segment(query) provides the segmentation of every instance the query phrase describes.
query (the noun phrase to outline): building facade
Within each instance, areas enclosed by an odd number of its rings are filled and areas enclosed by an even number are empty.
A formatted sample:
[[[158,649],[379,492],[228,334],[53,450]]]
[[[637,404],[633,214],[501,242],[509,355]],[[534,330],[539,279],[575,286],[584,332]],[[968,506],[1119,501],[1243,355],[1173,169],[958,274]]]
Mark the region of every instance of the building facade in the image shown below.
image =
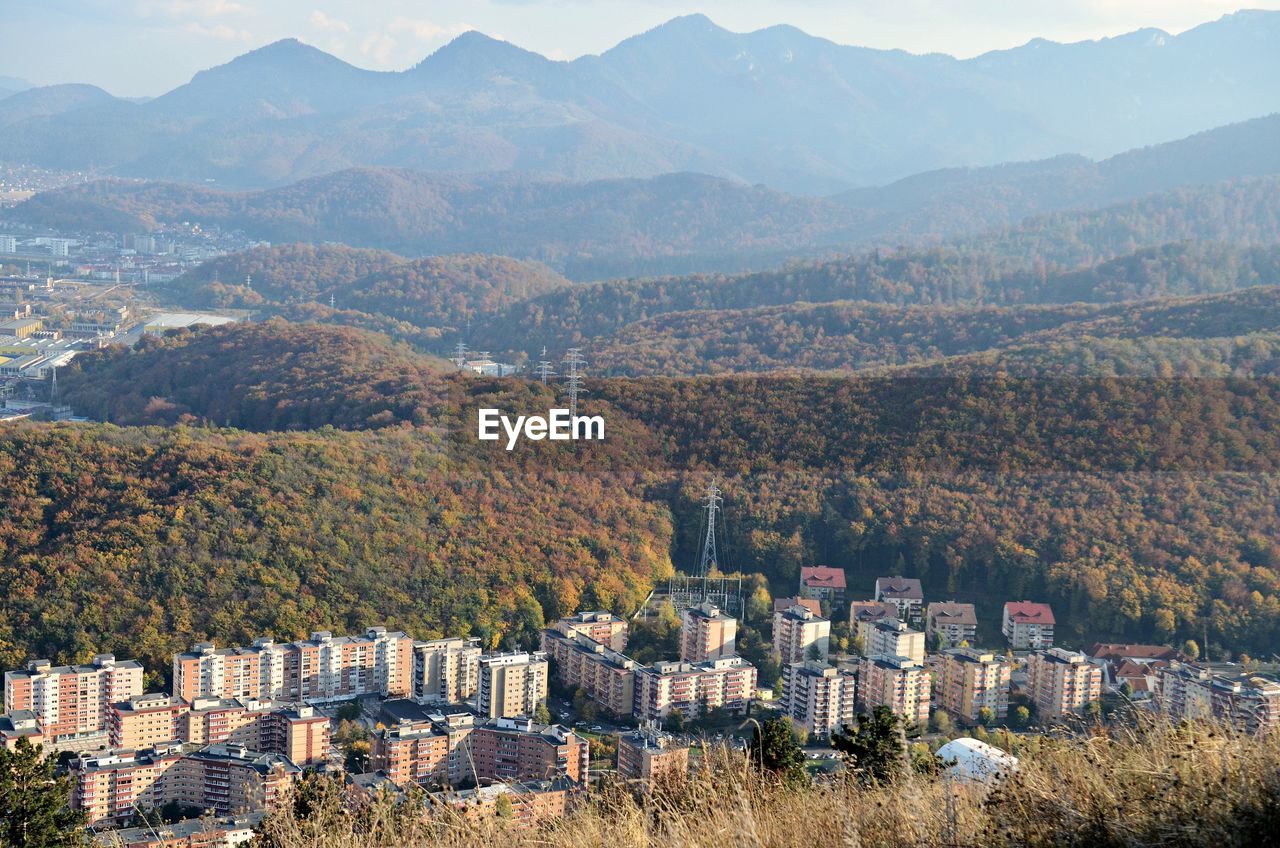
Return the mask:
[[[925,615],[925,636],[932,636],[936,634],[943,648],[956,648],[962,645],[973,646],[976,642],[977,620],[974,604],[951,602],[935,602],[928,605]]]
[[[628,636],[628,627],[626,621],[610,613],[602,611],[585,611],[573,616],[561,618],[556,622],[554,629],[565,635],[580,634],[616,652],[625,652]]]
[[[1028,694],[1042,721],[1072,713],[1081,713],[1090,702],[1099,700],[1101,696],[1102,670],[1082,653],[1069,651],[1061,648],[1051,648],[1032,652],[1027,658],[1027,680]]]
[[[482,653],[478,640],[466,640],[458,638],[413,642],[413,699],[421,704],[440,703],[461,703],[475,696],[478,688],[480,658]]]
[[[634,709],[635,691],[635,671],[640,664],[575,630],[567,634],[557,629],[543,631],[541,648],[554,662],[558,681],[565,686],[574,689],[581,687],[592,700],[615,717],[630,717]]]
[[[1010,647],[1016,650],[1040,650],[1053,647],[1055,620],[1052,610],[1048,604],[1025,601],[1019,602],[1008,602],[1004,605],[1002,623],[1002,632]]]
[[[992,719],[1004,719],[1008,713],[1011,678],[1011,667],[1007,660],[992,653],[970,648],[957,648],[944,649],[938,669],[934,695],[935,704],[956,719],[971,724],[978,724],[983,710],[990,710]]]
[[[808,733],[811,739],[827,739],[834,733],[852,725],[856,709],[858,674],[852,667],[834,667],[824,662],[801,662],[785,666],[782,705],[783,712]]]
[[[895,576],[877,578],[874,587],[874,600],[882,602],[892,603],[898,611],[898,617],[916,627],[921,627],[923,618],[923,598],[922,585],[919,579]]]
[[[678,710],[684,719],[696,719],[718,708],[737,715],[745,715],[755,694],[757,669],[742,657],[734,656],[703,663],[659,662],[636,671],[635,715],[642,720],[659,722]]]
[[[477,700],[477,710],[482,717],[497,718],[532,717],[540,704],[546,703],[548,688],[548,668],[547,655],[539,652],[484,655],[480,660]]]
[[[1155,701],[1158,709],[1175,720],[1215,720],[1225,722],[1242,731],[1252,733],[1273,730],[1280,726],[1280,682],[1273,678],[1249,673],[1233,665],[1211,665],[1175,660],[1157,669]]]
[[[826,662],[829,656],[830,636],[830,621],[815,613],[808,607],[798,604],[786,609],[774,612],[772,650],[773,657],[784,667],[793,663],[803,663],[807,661]]]
[[[735,655],[737,623],[735,618],[726,614],[713,604],[704,602],[683,611],[681,615],[680,658],[682,662],[696,663],[705,662]]]
[[[143,694],[143,669],[137,662],[116,660],[112,654],[94,656],[91,665],[54,666],[46,660],[31,661],[25,670],[5,672],[5,712],[10,714],[25,710],[33,712],[39,721],[45,738],[55,742],[105,735],[107,731],[111,704],[132,699]]]
[[[881,655],[906,657],[918,663],[923,663],[925,655],[925,637],[923,633],[912,629],[903,621],[895,618],[877,621],[866,629],[867,636],[863,643],[865,656]]]
[[[932,693],[932,678],[922,664],[906,657],[877,655],[864,658],[860,663],[857,700],[860,708],[869,713],[879,706],[884,706],[905,720],[923,726],[928,722]]]

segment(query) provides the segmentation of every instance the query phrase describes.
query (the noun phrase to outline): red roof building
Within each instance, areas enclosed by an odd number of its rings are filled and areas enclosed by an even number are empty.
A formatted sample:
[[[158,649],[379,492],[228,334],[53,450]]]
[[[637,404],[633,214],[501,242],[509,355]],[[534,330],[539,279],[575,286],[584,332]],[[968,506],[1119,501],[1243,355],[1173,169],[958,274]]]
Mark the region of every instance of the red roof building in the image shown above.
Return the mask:
[[[1025,601],[1007,602],[1004,607],[1002,631],[1010,646],[1015,649],[1043,650],[1053,645],[1055,619],[1051,608],[1048,604]]]
[[[811,566],[801,568],[800,585],[798,595],[803,598],[810,598],[837,604],[842,602],[847,588],[845,572],[841,569],[824,566]]]

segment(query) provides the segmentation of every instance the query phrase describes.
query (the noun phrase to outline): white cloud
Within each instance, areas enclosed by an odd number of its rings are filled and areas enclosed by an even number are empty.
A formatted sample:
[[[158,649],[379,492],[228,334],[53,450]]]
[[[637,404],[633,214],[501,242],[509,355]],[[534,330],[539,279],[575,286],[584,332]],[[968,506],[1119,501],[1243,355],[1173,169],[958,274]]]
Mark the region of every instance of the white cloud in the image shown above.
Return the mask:
[[[351,26],[346,21],[332,17],[323,11],[319,10],[313,10],[310,16],[310,23],[316,29],[331,32],[341,32],[346,33],[351,31]]]
[[[476,28],[469,24],[441,25],[428,20],[412,19],[405,17],[397,17],[391,22],[389,30],[394,33],[408,33],[421,42],[431,42],[447,38],[452,38]]]

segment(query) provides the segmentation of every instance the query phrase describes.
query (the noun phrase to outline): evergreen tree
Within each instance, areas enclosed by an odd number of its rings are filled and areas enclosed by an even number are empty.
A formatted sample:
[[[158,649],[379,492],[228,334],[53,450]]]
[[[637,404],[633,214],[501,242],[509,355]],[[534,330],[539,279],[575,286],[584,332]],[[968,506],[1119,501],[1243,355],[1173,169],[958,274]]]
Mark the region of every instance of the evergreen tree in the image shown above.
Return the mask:
[[[882,784],[891,783],[905,773],[907,764],[906,732],[901,719],[886,706],[876,706],[872,715],[860,714],[856,717],[854,726],[832,735],[831,744],[834,749],[852,760],[862,779],[865,783]]]
[[[796,738],[790,720],[784,717],[769,719],[758,725],[752,739],[750,754],[752,762],[758,764],[765,771],[773,774],[789,785],[802,785],[808,782],[808,776],[805,770],[805,755]]]
[[[54,760],[43,757],[42,746],[33,746],[24,738],[20,738],[12,751],[0,746],[0,848],[59,848],[85,845],[85,837],[83,815],[69,808],[70,784],[68,779],[54,777]]]

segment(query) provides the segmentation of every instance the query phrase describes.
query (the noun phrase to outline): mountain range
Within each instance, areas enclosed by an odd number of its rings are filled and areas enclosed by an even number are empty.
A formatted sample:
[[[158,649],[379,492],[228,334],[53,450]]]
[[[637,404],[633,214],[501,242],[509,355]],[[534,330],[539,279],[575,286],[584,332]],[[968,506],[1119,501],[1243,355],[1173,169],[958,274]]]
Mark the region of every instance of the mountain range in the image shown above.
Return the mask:
[[[1075,45],[1041,41],[968,59],[842,46],[783,25],[745,34],[729,32],[701,15],[678,18],[596,55],[561,63],[475,32],[464,34],[405,72],[375,72],[355,67],[296,40],[279,41],[196,75],[189,83],[143,104],[84,86],[38,88],[0,100],[0,159],[121,176],[215,183],[234,188],[273,186],[352,167],[372,166],[455,172],[511,171],[574,180],[608,179],[696,171],[796,193],[819,194],[890,182],[923,171],[1077,154],[1095,159],[1280,110],[1280,12],[1238,12],[1174,36],[1154,29]]]
[[[1030,216],[1101,208],[1187,187],[1280,175],[1280,115],[1271,115],[1094,162],[1077,156],[980,168],[949,169],[917,175],[881,188],[856,190],[825,198],[806,197],[701,174],[685,173],[583,182],[515,174],[447,175],[400,169],[352,169],[256,192],[229,192],[204,186],[132,181],[100,181],[42,193],[3,215],[24,226],[126,233],[153,229],[156,224],[188,220],[238,229],[270,242],[333,242],[395,251],[408,256],[454,253],[490,253],[543,262],[574,280],[647,275],[758,270],[799,258],[821,257],[871,246],[919,245],[1013,227]]]

